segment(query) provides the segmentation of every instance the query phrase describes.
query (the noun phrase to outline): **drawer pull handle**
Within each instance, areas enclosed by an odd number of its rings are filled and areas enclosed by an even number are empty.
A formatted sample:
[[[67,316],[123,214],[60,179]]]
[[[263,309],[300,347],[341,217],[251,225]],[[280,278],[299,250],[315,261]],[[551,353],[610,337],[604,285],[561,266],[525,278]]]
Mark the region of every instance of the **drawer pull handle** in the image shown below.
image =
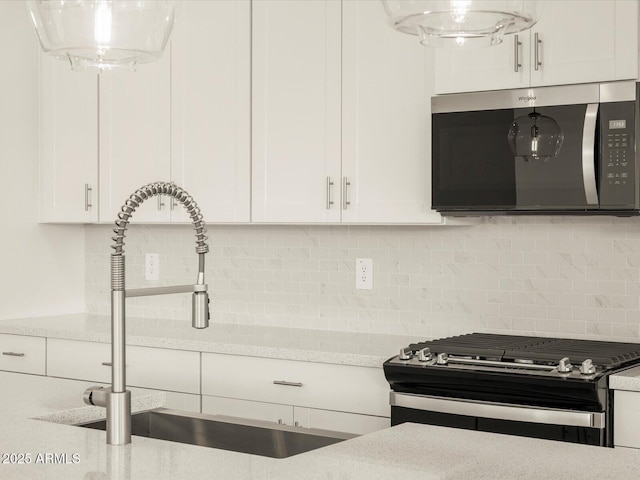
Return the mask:
[[[24,357],[25,355],[24,353],[12,352],[2,352],[2,355],[8,356],[19,357]]]
[[[101,364],[104,366],[112,367],[112,363],[110,362],[102,362]]]
[[[297,387],[301,387],[304,385],[300,382],[290,382],[282,380],[274,380],[273,383],[275,385],[280,385]]]

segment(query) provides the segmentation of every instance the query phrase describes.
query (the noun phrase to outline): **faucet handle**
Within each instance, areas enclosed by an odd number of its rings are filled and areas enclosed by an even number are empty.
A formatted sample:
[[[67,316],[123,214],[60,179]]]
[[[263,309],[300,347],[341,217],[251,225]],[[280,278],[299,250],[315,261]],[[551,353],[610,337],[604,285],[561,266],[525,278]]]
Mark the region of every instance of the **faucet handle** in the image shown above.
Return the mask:
[[[107,397],[110,390],[100,386],[93,386],[86,389],[83,395],[83,399],[86,404],[91,405],[97,406],[106,407],[107,403]]]

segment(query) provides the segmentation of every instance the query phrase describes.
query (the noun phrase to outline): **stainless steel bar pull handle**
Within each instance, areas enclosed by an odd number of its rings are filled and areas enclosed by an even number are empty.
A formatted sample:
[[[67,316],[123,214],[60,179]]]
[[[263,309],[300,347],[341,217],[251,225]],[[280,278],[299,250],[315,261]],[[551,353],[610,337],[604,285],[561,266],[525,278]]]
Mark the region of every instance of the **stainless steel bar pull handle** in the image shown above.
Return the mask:
[[[327,210],[331,209],[331,206],[335,203],[332,199],[332,188],[334,184],[334,183],[331,179],[331,177],[327,177],[326,180],[326,201],[327,199],[326,208]]]
[[[349,182],[347,177],[343,177],[343,209],[346,210],[351,203],[350,204],[348,190],[351,185],[351,183]]]
[[[25,355],[24,353],[18,352],[2,352],[2,355],[8,356],[19,357],[24,357]]]
[[[92,206],[91,200],[92,192],[92,187],[87,182],[85,185],[85,211],[89,211],[89,210]]]
[[[539,33],[535,33],[534,36],[534,67],[536,71],[539,70],[539,67],[542,66],[542,62],[540,60],[540,48],[541,50],[542,41],[540,38]]]
[[[577,426],[592,428],[605,428],[605,412],[589,412],[503,404],[460,399],[456,399],[390,392],[390,406],[402,407],[433,412],[484,418],[543,424]]]
[[[519,41],[519,37],[518,35],[514,35],[514,71],[517,73],[522,65],[520,62],[519,53],[522,42]]]
[[[279,385],[297,387],[301,387],[304,385],[300,382],[290,382],[282,380],[274,380],[273,383],[275,385]]]
[[[595,103],[593,104],[588,104],[586,110],[583,131],[582,160],[583,182],[587,205],[596,207],[599,203],[596,179],[595,156],[597,125],[597,120],[599,104]]]
[[[159,212],[165,205],[165,204],[162,199],[163,199],[163,197],[162,195],[158,195],[158,208]]]

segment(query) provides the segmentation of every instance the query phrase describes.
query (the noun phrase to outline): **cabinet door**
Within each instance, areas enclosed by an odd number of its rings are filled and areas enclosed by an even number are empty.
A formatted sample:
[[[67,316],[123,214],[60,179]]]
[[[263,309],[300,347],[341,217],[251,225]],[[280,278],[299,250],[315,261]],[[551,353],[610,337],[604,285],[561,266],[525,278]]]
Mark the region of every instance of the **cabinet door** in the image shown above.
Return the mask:
[[[202,398],[202,413],[207,414],[221,415],[276,423],[281,424],[290,425],[294,425],[293,412],[293,407],[289,405],[261,402],[203,395]]]
[[[159,61],[138,66],[136,72],[106,72],[100,75],[99,102],[100,138],[100,221],[113,221],[125,200],[139,187],[152,182],[170,180],[170,49],[168,45],[165,53]],[[137,209],[133,217],[135,222],[166,222],[170,219],[168,198],[156,197],[146,202]]]
[[[613,427],[614,437],[614,446],[619,447],[623,447],[640,448],[640,413],[638,410],[638,405],[640,401],[640,392],[614,390],[614,423]]]
[[[341,95],[340,91],[341,77],[341,2],[319,0],[281,1],[266,0],[252,3],[252,30],[252,221],[257,222],[340,222],[339,190],[341,171]],[[332,178],[334,186],[328,189],[327,178]],[[332,196],[333,205],[328,204],[327,193]]]
[[[250,2],[246,0],[222,1],[181,1],[178,19],[172,36],[171,57],[172,104],[171,121],[171,179],[186,190],[195,198],[207,222],[249,222],[250,215]],[[171,221],[190,221],[184,208],[172,206]]]
[[[385,13],[380,2],[351,2],[343,2],[343,40],[342,171],[349,184],[343,187],[344,198],[342,216],[342,222],[419,223],[440,222],[440,215],[431,210],[430,151],[430,97],[433,92],[433,50],[423,47],[414,37],[399,34],[384,22]]]
[[[41,206],[40,219],[44,222],[94,222],[98,220],[97,196],[98,188],[98,108],[97,104],[98,88],[98,77],[96,73],[72,71],[68,63],[62,62],[40,54],[40,162]]]
[[[535,62],[535,51],[537,47],[539,63],[538,69],[532,68],[531,75],[532,86],[604,81],[637,78],[638,54],[638,3],[634,1],[619,0],[613,1],[608,0],[583,2],[576,2],[572,0],[557,0],[552,2],[545,2],[545,9],[538,24],[533,27],[531,34],[532,66]],[[539,43],[535,43],[535,34],[538,34]]]
[[[194,394],[200,394],[200,352],[136,346],[128,346],[126,362],[127,385]],[[90,380],[106,383],[111,381],[111,358],[110,345],[106,343],[89,342],[61,339],[49,339],[47,346],[47,375],[52,376],[84,380]]]
[[[385,379],[382,369],[356,366],[327,364],[279,359],[248,357],[208,353],[202,353],[202,394],[266,402],[364,414],[383,417],[391,416],[388,399],[389,386]]]
[[[391,426],[389,417],[381,417],[309,408],[300,407],[294,406],[294,425],[306,428],[321,429],[362,435],[383,429]]]
[[[443,48],[434,49],[435,61],[435,93],[439,94],[527,87],[530,81],[530,56],[529,41],[530,35],[527,30],[516,35],[507,35],[501,44],[496,46],[464,49],[459,50]]]

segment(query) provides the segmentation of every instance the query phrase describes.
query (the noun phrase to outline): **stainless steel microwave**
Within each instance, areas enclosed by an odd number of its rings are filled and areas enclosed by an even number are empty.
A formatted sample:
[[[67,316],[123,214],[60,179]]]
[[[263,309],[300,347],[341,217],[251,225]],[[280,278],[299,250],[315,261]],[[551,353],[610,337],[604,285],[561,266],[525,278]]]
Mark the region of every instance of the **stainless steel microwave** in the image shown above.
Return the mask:
[[[638,156],[636,152],[636,140],[639,136],[639,88],[636,82],[601,83],[446,95],[432,97],[432,207],[444,215],[460,216],[479,215],[555,214],[578,215],[601,214],[623,216],[639,215],[640,211]],[[563,138],[556,156],[538,157],[524,156],[514,149],[514,128],[523,117],[524,122],[541,118],[551,119]],[[520,129],[524,135],[537,135],[538,127],[527,125]],[[541,122],[540,133],[545,133]]]

